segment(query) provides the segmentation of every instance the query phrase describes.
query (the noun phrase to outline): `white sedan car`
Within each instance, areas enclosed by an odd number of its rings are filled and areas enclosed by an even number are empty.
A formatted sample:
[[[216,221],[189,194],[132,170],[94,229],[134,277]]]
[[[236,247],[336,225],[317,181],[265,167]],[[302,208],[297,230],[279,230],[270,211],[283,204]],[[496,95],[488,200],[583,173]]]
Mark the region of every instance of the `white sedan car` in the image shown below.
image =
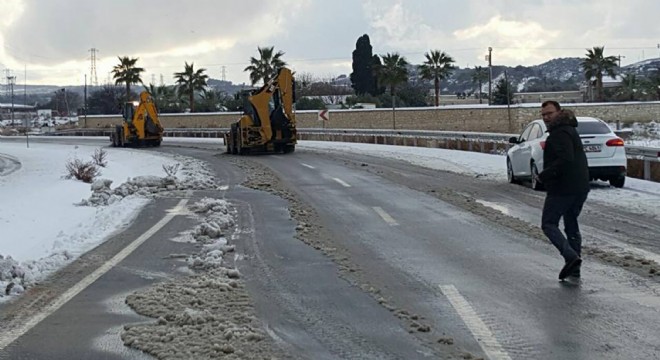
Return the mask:
[[[610,185],[620,188],[624,186],[627,162],[623,140],[614,134],[611,128],[602,120],[589,117],[577,117],[578,123],[577,131],[582,141],[589,165],[589,172],[591,180],[600,180],[609,181]],[[543,169],[543,152],[545,145],[545,141],[548,135],[545,123],[541,120],[534,120],[524,128],[520,136],[510,138],[509,143],[514,144],[507,152],[507,175],[510,183],[519,183],[523,180],[531,180],[533,189],[539,190],[543,188],[542,184],[536,181],[533,175],[540,173]]]

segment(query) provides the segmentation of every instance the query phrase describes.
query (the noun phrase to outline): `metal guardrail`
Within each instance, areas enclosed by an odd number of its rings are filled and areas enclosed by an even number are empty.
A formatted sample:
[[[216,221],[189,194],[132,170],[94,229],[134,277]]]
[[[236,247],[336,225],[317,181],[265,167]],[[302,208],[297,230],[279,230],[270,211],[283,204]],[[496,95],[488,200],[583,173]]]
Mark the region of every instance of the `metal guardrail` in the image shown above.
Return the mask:
[[[626,156],[630,159],[643,160],[643,180],[651,180],[651,172],[652,174],[651,163],[654,162],[660,162],[660,148],[647,147],[633,146],[625,146],[626,152]]]
[[[654,159],[658,160],[660,157],[660,148],[650,147],[646,147],[634,146],[626,145],[626,155],[638,158],[650,159],[650,160]]]
[[[298,133],[311,134],[340,135],[352,134],[367,135],[395,136],[414,137],[427,137],[449,139],[463,139],[507,141],[510,137],[520,135],[518,134],[486,133],[480,132],[444,131],[414,130],[395,130],[373,129],[330,129],[308,128],[306,129],[298,129]]]

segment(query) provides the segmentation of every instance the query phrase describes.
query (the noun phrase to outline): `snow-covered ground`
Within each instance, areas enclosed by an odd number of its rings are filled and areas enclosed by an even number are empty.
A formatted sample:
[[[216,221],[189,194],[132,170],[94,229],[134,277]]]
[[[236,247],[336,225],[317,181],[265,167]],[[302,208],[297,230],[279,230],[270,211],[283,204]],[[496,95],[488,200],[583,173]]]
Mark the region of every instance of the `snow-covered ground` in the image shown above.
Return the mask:
[[[90,184],[66,178],[66,163],[73,159],[88,161],[99,148],[94,146],[32,143],[28,149],[23,142],[0,142],[0,169],[0,198],[0,290],[4,290],[19,267],[28,280],[38,280],[67,264],[125,227],[148,202],[147,192],[137,192],[127,196],[104,198],[93,196]],[[506,181],[505,156],[451,150],[366,144],[310,141],[300,141],[299,149],[349,152],[397,159],[428,168],[454,172],[502,182]],[[151,176],[163,178],[167,175],[164,168],[179,164],[186,168],[185,173],[190,183],[208,183],[212,177],[199,161],[142,150],[107,149],[107,165],[101,169],[101,178],[114,181],[110,187],[116,190],[124,186],[129,178],[138,188],[147,186]],[[660,219],[660,183],[628,178],[624,189],[602,188],[592,191],[590,199],[611,203],[628,210],[654,216]],[[80,206],[81,201],[90,199],[105,200],[100,206]],[[175,141],[206,142],[210,139],[177,139]]]
[[[63,145],[43,143],[31,143],[29,148],[22,142],[0,142],[0,302],[5,294],[5,289],[14,277],[21,277],[24,284],[38,281],[72,261],[130,224],[140,210],[148,203],[154,188],[162,185],[162,191],[215,186],[215,181],[202,163],[193,159],[140,150],[122,149],[106,150],[106,167],[100,167],[100,178],[113,181],[96,183],[97,191],[93,192],[91,184],[67,177],[67,164],[76,159],[85,162],[93,162],[92,156],[102,147],[83,145]],[[175,181],[169,178],[167,173],[175,170],[180,180]],[[14,286],[11,291],[18,294],[22,291],[21,286]],[[109,186],[116,194],[111,193]]]

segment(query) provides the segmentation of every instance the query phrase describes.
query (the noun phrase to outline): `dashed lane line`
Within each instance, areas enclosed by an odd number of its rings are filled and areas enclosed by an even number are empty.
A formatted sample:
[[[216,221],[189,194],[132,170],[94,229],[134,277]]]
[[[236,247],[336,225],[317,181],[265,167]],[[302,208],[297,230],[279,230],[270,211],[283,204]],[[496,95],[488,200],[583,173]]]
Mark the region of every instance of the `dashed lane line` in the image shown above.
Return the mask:
[[[499,343],[486,324],[481,319],[470,304],[458,291],[453,285],[440,285],[440,289],[447,298],[459,315],[486,354],[489,359],[494,360],[512,360],[508,354]]]
[[[179,202],[175,208],[169,210],[167,214],[157,223],[93,272],[69,289],[48,305],[21,324],[18,328],[10,330],[0,334],[0,350],[4,349],[9,345],[56,311],[111,269],[122,261],[127,257],[142,244],[151,237],[168,223],[178,214],[184,212],[181,210],[189,200],[184,199]]]
[[[391,226],[397,226],[399,225],[397,221],[385,211],[380,207],[373,207],[373,210],[386,222]]]
[[[338,178],[331,178],[340,184],[345,187],[351,187],[351,185],[342,180]]]
[[[314,166],[303,163],[301,163],[301,165],[310,169],[315,169],[315,167]]]

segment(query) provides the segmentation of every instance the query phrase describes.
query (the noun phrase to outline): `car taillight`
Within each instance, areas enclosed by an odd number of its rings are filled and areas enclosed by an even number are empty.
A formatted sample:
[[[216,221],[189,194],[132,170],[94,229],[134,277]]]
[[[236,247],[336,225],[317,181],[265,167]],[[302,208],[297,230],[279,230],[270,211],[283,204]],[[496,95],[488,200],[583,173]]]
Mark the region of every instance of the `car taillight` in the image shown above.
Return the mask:
[[[541,149],[543,150],[545,149],[546,143],[545,141],[541,141],[540,144]]]
[[[624,141],[620,138],[613,138],[615,139],[611,139],[606,142],[606,146],[624,146]]]

